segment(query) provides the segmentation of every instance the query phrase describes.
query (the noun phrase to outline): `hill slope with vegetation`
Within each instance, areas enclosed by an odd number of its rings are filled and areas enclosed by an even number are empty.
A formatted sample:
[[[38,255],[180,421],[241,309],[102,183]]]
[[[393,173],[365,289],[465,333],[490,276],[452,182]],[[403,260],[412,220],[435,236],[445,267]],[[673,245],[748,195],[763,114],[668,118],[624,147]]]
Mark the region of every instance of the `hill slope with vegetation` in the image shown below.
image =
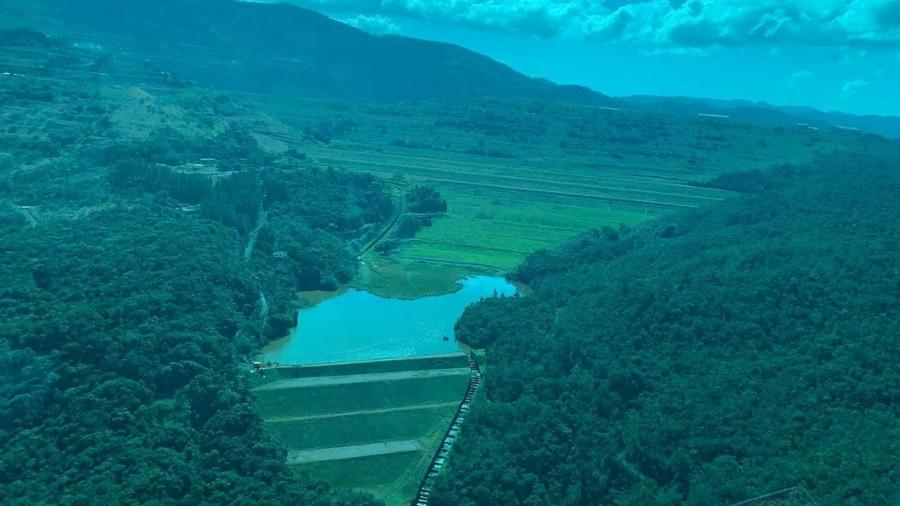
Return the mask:
[[[237,108],[226,96],[157,83],[152,93],[69,72],[72,68],[98,64],[99,58],[33,32],[0,33],[1,67],[15,70],[0,80],[0,301],[0,502],[4,504],[279,504],[336,506],[373,503],[366,497],[331,491],[306,476],[297,476],[285,466],[285,452],[270,441],[251,406],[246,357],[294,321],[296,290],[326,288],[348,281],[356,269],[355,249],[381,228],[393,211],[387,188],[375,178],[319,167],[294,151],[277,156],[264,153],[248,133],[221,111]],[[128,75],[123,67],[101,62],[105,71]]]
[[[206,86],[232,90],[287,94],[293,96],[319,96],[366,101],[388,101],[492,96],[568,100],[596,104],[611,102],[607,97],[582,87],[557,85],[544,80],[529,78],[492,59],[454,45],[394,36],[374,36],[312,11],[286,4],[269,4],[224,0],[153,0],[123,2],[116,0],[84,0],[74,3],[67,0],[12,0],[4,15],[0,13],[0,27],[31,26],[84,43],[140,54],[162,71],[177,73]]]
[[[435,505],[694,505],[729,504],[786,487],[802,486],[823,505],[857,506],[900,503],[899,384],[895,362],[900,350],[900,254],[897,249],[900,181],[897,146],[884,144],[852,157],[824,158],[805,167],[783,167],[771,173],[726,178],[729,189],[759,190],[709,208],[680,213],[631,231],[607,230],[583,236],[560,250],[533,255],[512,277],[536,288],[530,297],[487,301],[468,310],[457,326],[461,340],[489,349],[486,388],[451,455],[449,472],[435,488]]]

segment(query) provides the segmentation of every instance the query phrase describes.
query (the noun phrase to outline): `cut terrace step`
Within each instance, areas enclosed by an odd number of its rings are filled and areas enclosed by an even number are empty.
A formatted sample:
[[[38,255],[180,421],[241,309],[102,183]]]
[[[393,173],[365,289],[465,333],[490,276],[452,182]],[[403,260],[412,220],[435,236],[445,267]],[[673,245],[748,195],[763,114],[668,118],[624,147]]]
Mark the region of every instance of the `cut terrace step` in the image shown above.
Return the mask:
[[[414,440],[406,440],[404,441],[395,441],[383,442],[360,445],[327,448],[311,450],[292,450],[288,452],[287,464],[293,465],[327,461],[343,460],[392,454],[418,452],[425,449],[421,442]]]
[[[469,369],[458,368],[454,369],[446,369],[411,371],[346,375],[336,376],[313,377],[282,380],[267,384],[253,390],[258,392],[285,389],[292,389],[352,384],[361,383],[395,381],[462,375],[469,375]]]
[[[279,365],[265,368],[252,376],[256,387],[263,384],[285,379],[318,376],[331,376],[416,370],[440,369],[464,367],[466,362],[466,355],[462,353],[450,353],[452,354],[433,355],[392,359],[383,359],[338,363],[295,365]]]
[[[435,435],[442,433],[452,418],[459,401],[398,408],[360,411],[303,417],[291,417],[265,420],[266,427],[285,449],[301,450],[367,444],[377,442],[415,439],[423,441],[432,441]]]

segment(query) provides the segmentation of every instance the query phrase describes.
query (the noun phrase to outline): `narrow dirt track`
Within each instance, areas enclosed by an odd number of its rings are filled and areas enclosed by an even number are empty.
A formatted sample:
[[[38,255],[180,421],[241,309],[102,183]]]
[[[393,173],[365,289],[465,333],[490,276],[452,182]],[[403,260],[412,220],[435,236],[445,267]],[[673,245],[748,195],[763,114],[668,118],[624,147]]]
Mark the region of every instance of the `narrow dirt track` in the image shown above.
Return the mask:
[[[405,441],[393,441],[360,445],[328,448],[313,450],[292,450],[288,452],[287,464],[292,465],[326,461],[343,460],[365,457],[422,451],[424,447],[418,440],[407,440]]]
[[[257,219],[259,224],[250,232],[244,252],[244,256],[245,260],[249,260],[252,255],[259,232],[266,226],[268,212],[261,209]]]

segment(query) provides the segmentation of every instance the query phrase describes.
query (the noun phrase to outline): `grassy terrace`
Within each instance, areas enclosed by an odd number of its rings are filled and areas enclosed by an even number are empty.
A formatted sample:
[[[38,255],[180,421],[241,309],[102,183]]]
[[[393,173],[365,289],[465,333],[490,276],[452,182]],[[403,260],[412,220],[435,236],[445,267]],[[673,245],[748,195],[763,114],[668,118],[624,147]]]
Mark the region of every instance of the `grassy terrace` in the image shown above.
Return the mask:
[[[324,384],[318,387],[269,390],[257,390],[258,409],[264,417],[277,417],[306,416],[349,411],[387,409],[402,406],[446,402],[448,398],[452,399],[458,391],[464,390],[468,380],[468,370],[460,369],[457,375],[418,378],[412,377],[408,379],[387,381],[376,380],[369,382],[334,385]]]
[[[403,371],[424,371],[434,369],[448,369],[461,367],[461,355],[440,355],[438,356],[412,357],[404,359],[374,360],[349,363],[299,366],[286,366],[267,369],[265,377],[254,376],[253,380],[256,386],[262,386],[276,381],[288,379],[359,374],[370,374]]]
[[[449,212],[389,255],[369,253],[356,286],[400,297],[452,290],[454,279],[469,273],[506,273],[538,249],[554,247],[591,228],[632,226],[676,209],[698,207],[730,197],[729,192],[699,187],[694,184],[731,171],[766,168],[779,163],[805,161],[815,156],[824,140],[837,147],[861,142],[858,137],[819,132],[756,128],[720,119],[690,119],[551,103],[483,101],[449,103],[429,102],[375,106],[267,99],[259,104],[271,114],[266,122],[256,119],[253,127],[262,142],[272,149],[296,148],[323,165],[364,172],[407,183],[424,183],[436,187],[449,203]]]
[[[465,356],[459,355],[298,367],[283,367],[267,370],[264,378],[257,373],[254,378],[257,410],[264,419],[267,430],[286,448],[294,452],[314,453],[316,457],[294,465],[298,472],[308,472],[336,486],[371,493],[391,505],[405,505],[411,500],[432,456],[455,412],[468,384],[469,372]],[[385,449],[383,453],[370,449],[383,445],[401,450]]]
[[[434,427],[436,422],[452,417],[459,402],[446,402],[394,408],[348,412],[307,417],[292,417],[269,419],[269,426],[272,431],[285,446],[291,448],[311,448],[340,446],[362,444],[374,441],[390,441],[403,440],[412,435],[428,434]],[[360,427],[366,427],[366,431],[360,431]]]

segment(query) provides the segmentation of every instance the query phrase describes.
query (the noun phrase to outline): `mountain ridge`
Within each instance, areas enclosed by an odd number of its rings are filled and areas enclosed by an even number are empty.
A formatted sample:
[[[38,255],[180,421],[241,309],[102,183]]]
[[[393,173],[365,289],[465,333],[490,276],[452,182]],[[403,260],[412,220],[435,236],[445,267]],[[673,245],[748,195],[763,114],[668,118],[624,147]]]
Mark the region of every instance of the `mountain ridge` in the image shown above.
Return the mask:
[[[241,91],[288,94],[362,101],[391,101],[493,97],[531,98],[568,101],[596,105],[608,104],[615,101],[586,87],[558,85],[524,75],[488,57],[456,45],[397,36],[374,36],[314,11],[287,4],[250,3],[233,0],[167,0],[124,4],[111,0],[86,0],[74,5],[62,0],[39,0],[31,2],[13,1],[6,15],[0,14],[0,27],[11,28],[26,24],[51,34],[141,55],[163,70],[176,73],[203,85]]]
[[[714,113],[757,126],[792,128],[804,123],[815,128],[848,127],[893,138],[900,138],[900,118],[887,116],[861,116],[839,112],[825,112],[809,107],[785,107],[757,101],[639,95],[613,98],[584,86],[555,83],[546,79],[529,77],[490,57],[458,45],[397,35],[373,35],[317,12],[286,3],[260,3],[231,0],[166,0],[122,3],[115,0],[82,0],[75,5],[65,0],[9,0],[0,16],[0,29],[28,26],[87,45],[99,46],[142,56],[151,67],[215,88],[245,92],[367,102],[393,102],[436,99],[515,98],[563,101],[595,106],[636,107],[644,111],[683,116]]]

